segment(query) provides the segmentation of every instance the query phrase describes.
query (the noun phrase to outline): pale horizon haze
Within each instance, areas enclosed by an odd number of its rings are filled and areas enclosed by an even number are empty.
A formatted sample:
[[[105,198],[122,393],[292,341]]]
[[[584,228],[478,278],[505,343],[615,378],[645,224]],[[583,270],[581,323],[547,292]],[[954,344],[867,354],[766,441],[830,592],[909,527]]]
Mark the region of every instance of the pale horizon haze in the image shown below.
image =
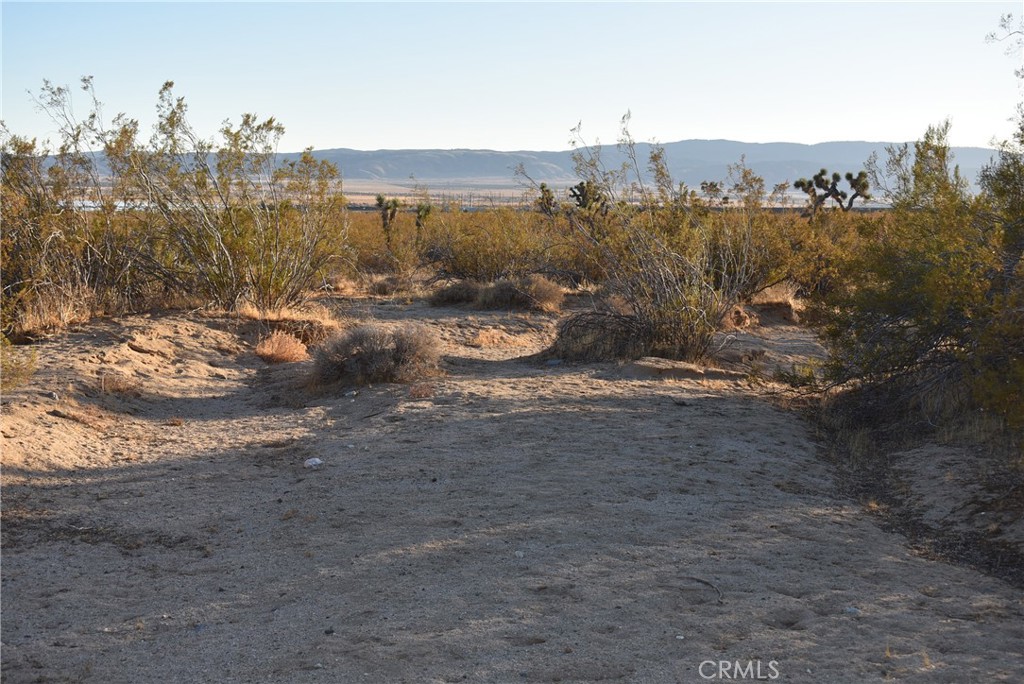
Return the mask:
[[[629,110],[635,140],[731,139],[745,142],[910,141],[920,138],[928,126],[950,119],[952,145],[988,147],[1010,135],[1022,90],[1013,70],[1021,67],[1021,54],[1007,55],[1008,43],[986,43],[986,34],[997,30],[1001,14],[1021,15],[1020,2],[416,3],[141,3],[2,3],[2,118],[12,133],[53,140],[56,128],[30,100],[45,80],[75,89],[76,112],[87,111],[87,99],[77,88],[80,76],[91,75],[108,120],[118,111],[140,120],[145,138],[152,127],[158,90],[167,79],[188,103],[190,120],[201,133],[213,138],[224,119],[237,123],[244,111],[277,118],[286,127],[281,152],[306,148],[560,150],[569,148],[570,129],[581,121],[585,142],[615,143],[622,114]]]

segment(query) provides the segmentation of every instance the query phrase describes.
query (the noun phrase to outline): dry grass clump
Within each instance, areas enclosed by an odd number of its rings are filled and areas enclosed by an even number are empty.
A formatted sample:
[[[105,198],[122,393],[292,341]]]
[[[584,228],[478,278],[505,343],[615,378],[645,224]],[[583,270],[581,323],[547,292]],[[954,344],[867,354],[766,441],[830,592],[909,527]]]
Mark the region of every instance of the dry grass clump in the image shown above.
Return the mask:
[[[391,330],[378,325],[363,325],[330,338],[314,350],[313,384],[326,385],[345,380],[360,385],[391,382],[406,383],[419,381],[438,372],[440,359],[440,341],[430,329],[421,324],[408,324]]]
[[[445,286],[433,292],[428,301],[433,306],[447,306],[460,304],[475,303],[479,298],[483,287],[479,282],[471,280],[461,280]]]
[[[255,352],[258,357],[270,364],[294,362],[305,360],[309,358],[306,345],[296,336],[278,329],[273,331],[270,335],[263,338],[256,346]]]
[[[235,311],[239,317],[259,322],[274,332],[280,331],[296,338],[305,346],[313,346],[325,340],[341,328],[342,324],[327,307],[314,304],[296,308],[286,308],[270,310],[262,310],[249,304],[242,304]]]
[[[478,296],[477,305],[485,309],[521,309],[555,313],[559,311],[564,299],[564,291],[562,287],[542,276],[535,274],[514,280],[501,279],[483,289]]]
[[[590,362],[640,358],[648,353],[648,345],[644,343],[644,338],[637,329],[637,319],[632,316],[602,311],[587,311],[569,317],[560,323],[556,340],[551,350],[557,357],[570,361]]]

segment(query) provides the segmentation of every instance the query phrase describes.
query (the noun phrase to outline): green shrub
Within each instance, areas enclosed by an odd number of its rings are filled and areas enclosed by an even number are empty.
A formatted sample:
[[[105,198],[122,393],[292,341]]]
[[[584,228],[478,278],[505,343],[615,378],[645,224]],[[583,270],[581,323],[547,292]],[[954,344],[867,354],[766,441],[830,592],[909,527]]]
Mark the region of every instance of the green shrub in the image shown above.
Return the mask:
[[[546,253],[549,241],[536,214],[502,208],[483,212],[466,213],[455,211],[443,212],[437,215],[435,226],[424,248],[426,257],[441,277],[490,282],[506,278],[521,277],[541,269],[546,262]]]
[[[954,416],[967,408],[983,407],[1004,417],[1010,425],[1024,426],[1020,389],[1024,376],[1024,283],[1021,255],[1024,251],[1021,173],[1013,172],[1024,151],[1024,116],[1016,142],[1007,144],[983,181],[981,194],[973,195],[953,164],[947,140],[949,126],[931,127],[911,151],[906,145],[890,149],[886,171],[896,185],[891,189],[892,211],[879,232],[841,265],[846,279],[815,308],[830,356],[826,369],[828,380],[835,384],[851,382],[885,388],[888,412],[911,405],[929,405],[933,413]]]
[[[272,118],[261,121],[246,113],[237,127],[225,122],[218,145],[208,142],[189,125],[185,101],[174,97],[170,81],[159,91],[157,133],[147,142],[140,141],[138,122],[119,114],[106,129],[89,77],[82,82],[93,106],[84,118],[73,116],[70,90],[45,82],[37,101],[60,126],[57,150],[0,130],[3,171],[2,223],[3,293],[0,327],[8,332],[37,325],[61,325],[99,310],[121,312],[182,296],[231,309],[246,301],[267,310],[302,301],[344,251],[346,221],[337,168],[314,158],[308,149],[297,160],[278,164],[275,151],[284,128]]]

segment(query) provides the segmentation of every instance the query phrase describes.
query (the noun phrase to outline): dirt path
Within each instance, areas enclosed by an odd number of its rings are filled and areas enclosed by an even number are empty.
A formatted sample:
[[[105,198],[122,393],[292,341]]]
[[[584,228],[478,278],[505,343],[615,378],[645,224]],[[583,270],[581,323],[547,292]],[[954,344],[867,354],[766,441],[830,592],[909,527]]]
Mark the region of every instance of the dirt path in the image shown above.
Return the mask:
[[[42,348],[42,369],[31,386],[8,398],[3,418],[4,514],[2,655],[4,682],[700,682],[725,660],[786,682],[917,682],[1020,681],[1024,671],[1024,604],[1020,590],[972,570],[918,557],[853,504],[836,497],[830,473],[798,417],[773,407],[746,383],[630,379],[619,366],[531,364],[512,358],[538,350],[547,339],[543,321],[513,316],[448,317],[398,308],[375,312],[384,321],[414,316],[434,325],[446,339],[447,375],[414,393],[399,385],[363,389],[353,396],[312,396],[289,388],[296,366],[266,370],[232,331],[192,317],[142,318],[90,327]],[[137,383],[117,392],[95,389],[97,373],[115,370]],[[313,456],[325,461],[318,471],[302,467]]]

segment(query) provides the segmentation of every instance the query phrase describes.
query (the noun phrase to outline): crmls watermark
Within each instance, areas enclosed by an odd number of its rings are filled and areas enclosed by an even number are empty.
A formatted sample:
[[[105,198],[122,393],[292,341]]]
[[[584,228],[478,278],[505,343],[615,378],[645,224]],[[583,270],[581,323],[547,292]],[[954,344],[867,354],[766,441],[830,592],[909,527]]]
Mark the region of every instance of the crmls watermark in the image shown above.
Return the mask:
[[[766,663],[760,660],[738,661],[714,660],[706,660],[701,662],[698,668],[698,672],[701,678],[707,680],[774,680],[779,677],[778,662],[773,660]]]

